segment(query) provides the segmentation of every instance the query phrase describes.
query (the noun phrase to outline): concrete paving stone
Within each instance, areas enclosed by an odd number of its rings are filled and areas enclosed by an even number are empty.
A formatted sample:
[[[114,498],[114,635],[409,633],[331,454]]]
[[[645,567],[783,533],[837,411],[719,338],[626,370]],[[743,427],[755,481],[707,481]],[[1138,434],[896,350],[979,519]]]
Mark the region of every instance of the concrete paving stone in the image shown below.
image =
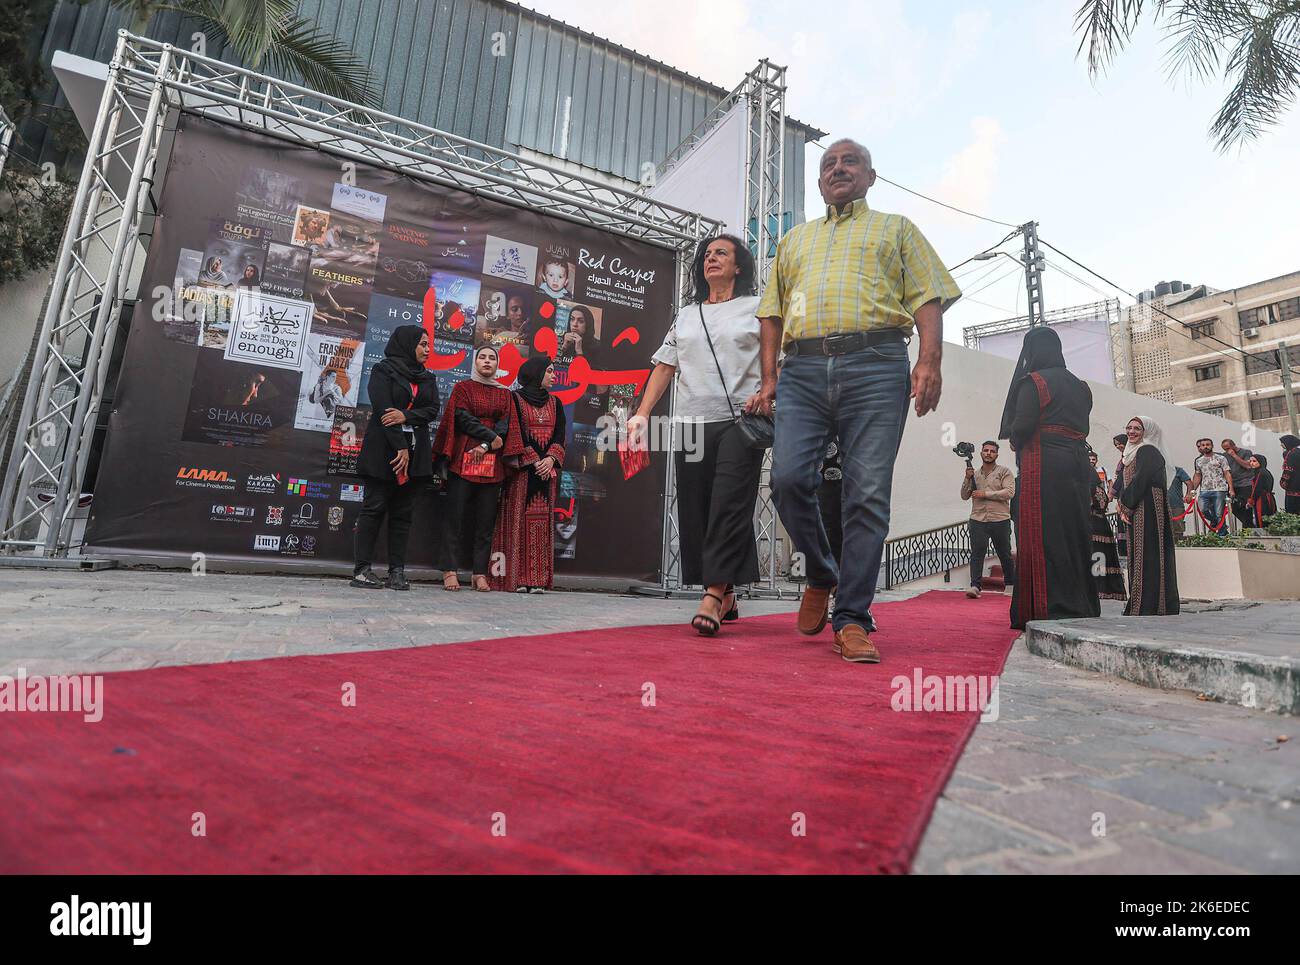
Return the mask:
[[[1147,838],[1125,838],[1107,839],[1108,847],[1101,847],[1067,857],[1041,859],[1026,855],[1013,854],[1002,857],[999,867],[1001,873],[1032,874],[1125,875],[1171,874],[1200,875],[1230,875],[1245,874],[1243,870],[1176,846]]]
[[[965,773],[957,774],[955,773],[950,780],[948,787],[963,787],[988,791],[996,791],[1000,789],[1000,785],[992,782],[986,781],[971,774]],[[944,802],[950,804],[954,802]]]
[[[1184,757],[1203,757],[1211,754],[1229,752],[1238,747],[1236,743],[1222,739],[1209,733],[1198,733],[1166,727],[1155,729],[1144,735],[1135,736],[1129,739],[1136,744]]]
[[[1128,741],[1121,736],[1102,734],[1084,736],[1077,742],[1060,742],[1052,745],[1051,754],[1055,757],[1075,763],[1097,775],[1111,775],[1136,766],[1141,767],[1157,762],[1175,763],[1183,759],[1171,754],[1156,751]]]
[[[953,838],[959,842],[955,847],[947,849],[941,854],[923,846],[917,854],[913,868],[914,872],[922,874],[946,873],[959,863],[991,853],[1013,851],[1021,853],[1051,855],[1068,853],[1069,849],[1050,839],[1003,823],[988,815],[979,813],[951,800],[939,799],[930,824],[939,833]]]
[[[1221,781],[1228,787],[1257,793],[1277,801],[1288,800],[1300,807],[1300,765],[1296,760],[1297,750],[1283,754],[1280,749],[1278,753],[1262,752],[1257,755],[1234,755],[1226,759],[1214,759],[1197,763],[1195,772],[1216,783]]]
[[[964,773],[1003,787],[1011,787],[1079,774],[1079,765],[1055,756],[1017,748],[1002,748],[991,754],[972,754],[964,760]]]
[[[1152,834],[1161,840],[1215,859],[1260,873],[1279,874],[1300,874],[1300,807],[1283,808],[1279,803],[1269,802],[1226,808],[1218,815],[1227,820],[1211,828],[1157,829]]]
[[[1102,791],[1060,781],[1052,781],[1039,788],[1015,792],[998,793],[959,788],[945,795],[960,803],[997,815],[1040,833],[1048,834],[1081,849],[1095,840],[1092,830],[1098,813],[1104,815],[1106,834],[1142,832],[1161,826],[1176,826],[1185,820],[1180,816]]]
[[[1138,773],[1119,777],[1093,777],[1080,775],[1070,778],[1075,783],[1102,790],[1167,811],[1183,815],[1193,820],[1204,818],[1212,811],[1242,797],[1242,790],[1217,783],[1199,776],[1179,772],[1167,766],[1154,765],[1141,769]]]

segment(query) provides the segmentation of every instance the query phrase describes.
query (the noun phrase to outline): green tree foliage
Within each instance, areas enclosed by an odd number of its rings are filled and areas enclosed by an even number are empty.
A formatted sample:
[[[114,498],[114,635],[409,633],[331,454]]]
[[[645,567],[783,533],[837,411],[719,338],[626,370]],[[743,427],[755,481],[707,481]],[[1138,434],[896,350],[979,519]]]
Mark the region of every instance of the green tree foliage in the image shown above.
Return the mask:
[[[1095,78],[1126,44],[1147,12],[1168,39],[1167,64],[1171,75],[1183,73],[1202,81],[1220,77],[1230,87],[1208,131],[1220,151],[1243,146],[1273,125],[1289,110],[1300,91],[1300,0],[1085,0],[1076,15],[1076,30],[1081,36],[1078,52],[1087,51],[1088,68]]]

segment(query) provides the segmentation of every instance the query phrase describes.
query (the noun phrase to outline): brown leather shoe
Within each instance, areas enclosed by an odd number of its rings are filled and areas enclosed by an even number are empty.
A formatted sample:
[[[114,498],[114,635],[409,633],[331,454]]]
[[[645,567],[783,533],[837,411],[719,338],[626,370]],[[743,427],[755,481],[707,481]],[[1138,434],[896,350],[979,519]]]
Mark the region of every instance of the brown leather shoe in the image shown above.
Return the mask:
[[[864,628],[855,624],[849,624],[835,633],[835,641],[832,648],[836,653],[840,653],[843,659],[848,662],[879,663],[881,658],[880,653],[872,642],[868,633]]]
[[[824,629],[828,620],[829,612],[829,600],[833,588],[817,588],[809,586],[804,591],[798,614],[797,626],[801,633],[807,635],[816,635]]]

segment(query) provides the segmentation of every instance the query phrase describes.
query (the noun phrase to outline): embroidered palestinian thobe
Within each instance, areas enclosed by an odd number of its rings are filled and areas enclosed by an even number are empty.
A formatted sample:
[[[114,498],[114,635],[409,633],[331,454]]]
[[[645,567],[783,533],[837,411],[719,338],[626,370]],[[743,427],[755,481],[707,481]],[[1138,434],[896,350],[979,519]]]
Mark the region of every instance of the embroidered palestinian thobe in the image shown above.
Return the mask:
[[[1066,369],[1057,334],[1049,328],[1036,328],[1027,333],[999,433],[1010,440],[1017,455],[1017,577],[1011,605],[1011,626],[1022,630],[1027,621],[1099,616],[1098,579],[1093,575],[1090,509],[1096,477],[1088,461],[1086,442],[1093,399],[1089,387]]]
[[[1097,578],[1099,596],[1104,599],[1127,600],[1127,595],[1114,533],[1108,520],[1106,511],[1110,499],[1106,484],[1099,480],[1093,491],[1090,518],[1092,533],[1092,557],[1094,574]]]
[[[514,399],[523,448],[518,468],[507,471],[500,513],[493,543],[493,554],[502,553],[505,561],[504,573],[490,575],[492,589],[515,591],[518,587],[547,588],[552,587],[554,567],[554,514],[559,475],[565,453],[565,411],[553,394],[540,406],[535,406],[516,391]],[[544,480],[533,471],[533,464],[549,456],[556,460],[556,475]]]
[[[1132,514],[1129,526],[1129,599],[1124,615],[1171,615],[1180,613],[1175,564],[1175,544],[1169,511],[1164,457],[1155,446],[1147,445],[1139,448],[1131,463],[1124,467],[1121,503]]]

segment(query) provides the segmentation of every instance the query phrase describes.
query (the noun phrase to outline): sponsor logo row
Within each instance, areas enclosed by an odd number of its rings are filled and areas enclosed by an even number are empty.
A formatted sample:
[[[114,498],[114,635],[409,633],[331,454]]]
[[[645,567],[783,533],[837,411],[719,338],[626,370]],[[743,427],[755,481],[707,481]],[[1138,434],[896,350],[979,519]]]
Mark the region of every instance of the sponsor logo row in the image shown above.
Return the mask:
[[[340,483],[336,484],[274,473],[265,473],[247,476],[243,481],[243,491],[250,494],[285,495],[320,500],[338,499],[344,502],[363,502],[365,488],[360,484]],[[202,488],[235,493],[240,483],[238,476],[223,470],[204,467],[180,466],[176,472],[175,485],[190,488]],[[218,515],[214,506],[214,519]],[[242,507],[228,507],[236,510]]]
[[[317,529],[323,524],[332,532],[337,532],[342,528],[344,520],[344,506],[336,504],[328,507],[324,512],[319,512],[317,506],[310,502],[302,502],[288,517],[289,528],[306,529]],[[257,507],[225,504],[215,504],[211,506],[210,520],[222,522],[256,522],[259,514]],[[282,526],[286,523],[285,505],[265,506],[266,514],[262,522],[263,526]]]

